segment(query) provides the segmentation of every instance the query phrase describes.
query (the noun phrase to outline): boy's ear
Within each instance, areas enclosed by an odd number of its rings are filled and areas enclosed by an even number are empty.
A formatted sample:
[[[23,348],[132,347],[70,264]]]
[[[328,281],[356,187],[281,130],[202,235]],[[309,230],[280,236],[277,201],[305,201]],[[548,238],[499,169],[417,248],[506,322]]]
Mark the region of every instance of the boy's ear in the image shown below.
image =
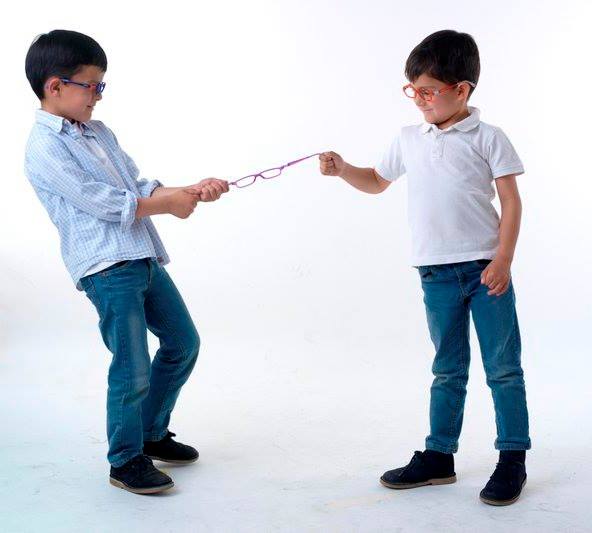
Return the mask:
[[[462,83],[458,86],[457,91],[457,95],[460,97],[466,97],[466,99],[468,99],[470,92],[470,87],[467,83]]]
[[[44,92],[46,96],[58,96],[60,91],[61,82],[59,77],[56,76],[49,78],[46,82],[44,86]]]

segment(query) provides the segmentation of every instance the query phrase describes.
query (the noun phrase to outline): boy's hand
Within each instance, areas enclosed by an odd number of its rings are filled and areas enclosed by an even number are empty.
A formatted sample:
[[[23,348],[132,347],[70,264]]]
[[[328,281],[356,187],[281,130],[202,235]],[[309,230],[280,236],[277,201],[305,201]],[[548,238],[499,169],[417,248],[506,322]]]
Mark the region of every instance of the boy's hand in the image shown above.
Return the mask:
[[[334,152],[330,151],[328,152],[324,152],[319,155],[320,165],[320,170],[323,175],[334,176],[340,176],[343,171],[345,167],[345,163],[342,157]]]
[[[199,192],[199,201],[208,202],[218,200],[222,194],[229,191],[229,186],[227,181],[215,178],[209,178],[201,181],[196,184],[189,187],[191,189]]]
[[[184,188],[173,192],[169,195],[166,198],[169,213],[179,218],[186,219],[192,214],[200,198],[200,192],[195,190],[196,189]]]
[[[487,294],[491,296],[493,295],[500,296],[508,290],[511,277],[510,270],[510,262],[505,260],[496,258],[484,269],[481,275],[481,284],[486,285],[490,289]]]

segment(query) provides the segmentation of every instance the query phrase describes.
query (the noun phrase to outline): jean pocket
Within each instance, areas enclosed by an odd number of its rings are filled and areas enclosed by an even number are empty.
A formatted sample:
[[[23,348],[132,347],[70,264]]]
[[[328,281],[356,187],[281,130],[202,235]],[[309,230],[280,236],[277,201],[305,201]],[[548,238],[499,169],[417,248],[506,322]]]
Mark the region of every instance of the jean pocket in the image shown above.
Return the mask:
[[[132,264],[132,260],[121,261],[116,263],[97,273],[98,276],[104,277],[112,275],[128,267]]]
[[[87,298],[96,306],[95,295],[96,297],[96,289],[92,279],[92,274],[91,276],[87,276],[80,279],[80,285],[82,289],[83,289],[85,293]]]
[[[428,266],[419,266],[418,268],[420,276],[422,281],[428,281],[433,278],[433,271],[432,267]]]

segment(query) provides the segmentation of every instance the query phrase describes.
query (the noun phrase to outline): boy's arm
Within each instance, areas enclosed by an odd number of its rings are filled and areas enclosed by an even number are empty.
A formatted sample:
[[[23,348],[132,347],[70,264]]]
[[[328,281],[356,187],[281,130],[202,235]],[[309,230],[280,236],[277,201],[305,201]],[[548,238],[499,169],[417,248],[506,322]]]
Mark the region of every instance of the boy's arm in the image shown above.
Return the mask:
[[[515,173],[495,179],[495,181],[501,205],[501,216],[499,234],[499,246],[495,258],[482,273],[481,282],[489,287],[488,295],[500,296],[507,291],[510,281],[510,271],[518,238],[520,226],[522,209],[520,196],[518,191]]]
[[[119,149],[124,160],[129,173],[136,182],[142,198],[147,198],[170,194],[183,189],[187,189],[187,187],[165,187],[157,180],[139,179],[139,170],[132,157],[127,154],[120,145],[114,132],[101,122],[95,121],[102,127],[106,129]],[[219,199],[221,195],[229,190],[227,181],[214,178],[209,178],[199,182],[199,183],[188,186],[195,190],[199,191],[199,201],[207,202]],[[158,209],[157,205],[161,205],[155,203],[153,208]],[[155,212],[153,214],[159,214]]]
[[[325,175],[338,176],[357,189],[370,194],[377,194],[382,192],[392,183],[382,178],[373,168],[364,168],[356,167],[345,162],[342,157],[334,152],[324,152],[319,156],[321,173]]]
[[[134,223],[138,200],[137,194],[125,189],[119,189],[108,184],[94,179],[90,174],[79,167],[72,159],[71,153],[62,142],[54,140],[50,142],[37,142],[29,146],[26,158],[26,168],[28,177],[34,187],[60,197],[78,209],[102,220],[119,223],[123,231],[127,229]]]
[[[193,212],[200,196],[193,190],[181,191],[174,191],[169,195],[153,198],[142,198],[127,189],[120,189],[106,183],[95,180],[93,176],[79,167],[72,159],[71,152],[59,141],[33,143],[28,149],[26,157],[26,173],[34,187],[60,197],[78,209],[98,219],[118,223],[123,231],[128,230],[136,219],[153,214],[169,213],[181,218],[186,218]]]
[[[137,208],[135,214],[136,219],[159,214],[172,214],[180,218],[187,218],[192,214],[199,200],[199,192],[183,187],[175,187],[167,193],[155,194],[147,198],[139,198],[137,201]]]
[[[199,195],[199,200],[203,202],[215,201],[224,193],[229,191],[228,181],[215,178],[207,178],[195,184],[184,187],[171,187],[157,186],[152,192],[151,197],[162,196],[170,194],[181,189],[189,189]]]

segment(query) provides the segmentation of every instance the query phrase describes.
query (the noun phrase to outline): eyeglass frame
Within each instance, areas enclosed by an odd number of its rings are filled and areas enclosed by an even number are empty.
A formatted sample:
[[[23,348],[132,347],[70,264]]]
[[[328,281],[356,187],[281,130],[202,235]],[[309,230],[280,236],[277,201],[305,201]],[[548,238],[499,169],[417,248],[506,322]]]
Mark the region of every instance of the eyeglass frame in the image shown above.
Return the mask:
[[[409,98],[414,99],[418,96],[423,100],[427,102],[432,100],[434,96],[439,96],[444,93],[458,86],[463,83],[469,84],[472,88],[476,88],[476,83],[467,80],[463,80],[454,84],[444,87],[440,89],[429,89],[431,92],[428,99],[427,95],[422,95],[420,91],[411,83],[404,85],[402,89],[405,96]],[[410,86],[415,92],[415,96],[410,96],[405,92]]]
[[[279,177],[284,169],[310,158],[320,155],[322,153],[316,153],[287,163],[279,167],[273,167],[259,172],[254,174],[250,174],[232,182],[229,182],[229,185],[232,185],[238,188],[244,188],[253,185],[259,177],[263,179],[273,179]],[[248,178],[254,178],[251,182],[245,185],[239,185],[240,181],[247,179]],[[278,173],[272,176],[264,176],[263,174],[271,171],[278,171]]]
[[[71,84],[83,87],[84,88],[89,89],[94,87],[96,95],[101,95],[105,89],[106,83],[104,82],[92,83],[78,82],[71,80],[68,78],[59,78],[63,83],[67,84]]]

